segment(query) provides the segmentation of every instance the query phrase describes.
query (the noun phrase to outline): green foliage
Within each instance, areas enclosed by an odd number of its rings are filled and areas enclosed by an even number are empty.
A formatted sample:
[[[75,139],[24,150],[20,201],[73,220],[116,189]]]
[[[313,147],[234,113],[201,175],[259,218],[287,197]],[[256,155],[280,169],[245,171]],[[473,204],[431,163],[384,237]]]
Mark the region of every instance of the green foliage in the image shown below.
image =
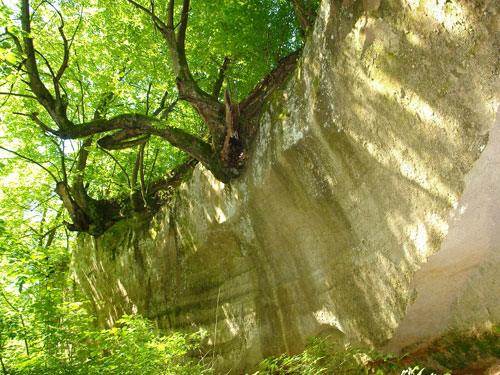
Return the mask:
[[[50,215],[46,209],[44,216],[16,217],[16,211],[4,200],[5,208],[0,212],[4,213],[8,209],[13,215],[9,220],[0,220],[0,373],[37,375],[48,374],[96,374],[191,374],[198,375],[211,373],[211,369],[194,359],[200,335],[184,335],[180,334],[164,335],[154,329],[152,323],[138,316],[125,316],[117,322],[116,327],[102,330],[95,325],[94,318],[84,308],[82,298],[77,292],[69,270],[69,253],[65,236],[55,235],[49,243],[50,228],[60,219],[55,215]],[[44,234],[48,228],[49,236]]]
[[[472,363],[478,363],[492,357],[500,357],[500,326],[493,326],[490,330],[480,331],[473,330],[468,332],[458,331],[451,331],[444,337],[433,343],[428,347],[429,357],[432,361],[446,367],[453,368],[463,368]]]
[[[313,337],[304,351],[296,355],[292,356],[284,354],[278,357],[270,357],[261,362],[259,370],[252,375],[290,375],[294,374],[309,375],[333,374],[358,375],[366,374],[381,375],[395,374],[408,375],[425,375],[423,374],[436,375],[416,366],[408,368],[401,364],[401,359],[390,355],[384,355],[380,353],[372,351],[366,351],[350,347],[346,347],[339,350],[339,346],[329,343],[328,339],[322,340]]]
[[[190,335],[174,334],[167,336],[160,336],[154,330],[151,322],[143,319],[139,316],[125,316],[117,322],[117,327],[104,330],[97,330],[90,324],[91,320],[77,303],[64,306],[66,319],[64,324],[60,325],[54,334],[59,341],[58,352],[41,351],[18,366],[22,373],[41,374],[142,374],[150,375],[172,374],[207,374],[211,371],[201,364],[193,362],[187,359],[188,351],[194,350],[198,341],[198,335]]]
[[[260,370],[253,375],[263,375],[292,374],[297,373],[309,375],[317,375],[329,373],[340,373],[353,374],[364,373],[365,368],[361,362],[361,351],[351,348],[347,348],[342,351],[335,350],[332,344],[325,340],[321,340],[313,337],[304,351],[294,356],[289,356],[285,354],[278,357],[272,357],[265,360],[260,364]]]
[[[151,322],[136,316],[125,316],[117,323],[121,326],[99,332],[99,336],[94,337],[98,345],[99,350],[93,353],[97,357],[89,367],[97,374],[104,373],[135,374],[207,374],[212,371],[202,364],[187,359],[188,354],[196,349],[200,338],[199,334],[185,335],[177,333],[166,336],[158,336],[153,329]]]
[[[151,322],[138,316],[125,316],[117,322],[117,327],[101,330],[94,327],[93,320],[82,307],[82,303],[65,303],[55,309],[50,309],[50,313],[60,318],[48,325],[35,318],[32,322],[36,326],[31,326],[20,332],[19,325],[7,320],[0,327],[9,332],[7,339],[11,342],[3,349],[2,356],[9,373],[37,375],[48,374],[88,375],[109,374],[181,375],[186,374],[200,375],[212,373],[209,367],[189,359],[187,355],[195,350],[199,341],[199,334],[185,335],[177,333],[161,337],[154,329]],[[25,336],[29,338],[30,351],[29,356],[22,343]],[[16,338],[21,339],[16,343]]]
[[[211,136],[204,123],[189,104],[179,99],[172,59],[167,44],[149,16],[126,1],[102,0],[30,0],[32,18],[30,35],[36,50],[35,57],[40,79],[53,96],[60,90],[67,105],[67,118],[76,125],[91,121],[106,96],[112,93],[112,98],[99,111],[105,117],[134,113],[153,115],[158,108],[170,108],[164,123],[194,135],[207,143],[211,143]],[[26,67],[21,63],[27,59],[15,45],[23,45],[24,32],[20,28],[20,1],[12,2],[0,4],[0,28],[7,28],[0,41],[0,208],[5,203],[2,193],[8,196],[7,210],[38,206],[40,202],[48,200],[49,214],[58,204],[53,192],[56,182],[72,183],[82,140],[64,140],[48,135],[29,116],[35,112],[39,120],[49,127],[55,128],[53,119],[36,99],[27,84]],[[229,90],[233,100],[242,99],[280,60],[303,44],[291,2],[287,0],[221,0],[193,1],[190,8],[186,44],[186,53],[190,70],[200,88],[211,94],[224,58],[231,61],[225,73],[224,88]],[[186,160],[186,154],[162,139],[151,137],[146,144],[143,157],[139,158],[139,148],[105,151],[93,142],[83,175],[86,193],[93,199],[110,201],[121,205],[140,188],[144,199],[157,193],[155,186],[168,178],[172,170]],[[143,7],[153,8],[158,16],[165,17],[168,0],[137,0]],[[69,58],[63,75],[56,80],[55,75],[63,65],[65,51]],[[176,1],[174,18],[178,22],[182,1]],[[64,211],[58,219],[59,223],[72,221]],[[140,158],[140,172],[134,166]],[[37,215],[41,215],[42,209],[35,209]]]

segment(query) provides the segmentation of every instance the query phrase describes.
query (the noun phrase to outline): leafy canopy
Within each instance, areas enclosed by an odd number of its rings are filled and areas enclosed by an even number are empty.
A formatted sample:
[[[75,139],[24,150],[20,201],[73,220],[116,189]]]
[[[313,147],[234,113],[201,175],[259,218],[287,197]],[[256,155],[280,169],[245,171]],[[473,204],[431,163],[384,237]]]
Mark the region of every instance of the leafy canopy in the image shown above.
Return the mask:
[[[45,190],[36,200],[54,197],[53,190],[64,205],[69,229],[100,235],[113,223],[134,211],[153,210],[164,202],[194,161],[200,162],[222,181],[237,177],[244,164],[248,147],[258,127],[258,115],[266,99],[284,80],[293,67],[317,6],[317,0],[196,0],[192,1],[154,0],[20,0],[12,6],[0,5],[0,25],[4,30],[0,42],[0,128],[1,177],[16,182],[8,184],[8,189],[22,189],[23,183],[37,191]],[[29,179],[36,174],[36,183]]]

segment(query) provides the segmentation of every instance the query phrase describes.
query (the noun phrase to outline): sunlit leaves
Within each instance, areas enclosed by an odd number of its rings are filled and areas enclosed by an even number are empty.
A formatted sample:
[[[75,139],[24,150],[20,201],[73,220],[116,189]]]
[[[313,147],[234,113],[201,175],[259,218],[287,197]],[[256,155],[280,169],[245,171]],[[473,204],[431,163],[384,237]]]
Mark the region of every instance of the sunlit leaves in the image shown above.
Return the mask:
[[[54,75],[62,64],[64,48],[60,27],[71,46],[69,65],[59,84],[68,103],[68,117],[75,123],[89,121],[105,95],[111,92],[115,95],[104,111],[110,116],[128,112],[151,113],[159,106],[161,99],[167,91],[166,104],[173,102],[178,95],[167,45],[149,17],[124,1],[98,0],[71,0],[50,2],[39,0],[33,0],[31,4],[32,12],[32,36],[34,40],[39,71],[44,84],[53,92]],[[280,59],[300,45],[299,33],[290,2],[283,0],[223,1],[192,1],[186,47],[191,70],[202,88],[211,93],[220,65],[226,56],[232,60],[226,74],[226,84],[235,98],[242,98]],[[61,155],[61,144],[57,147],[28,118],[12,114],[37,112],[40,120],[52,127],[52,120],[39,104],[28,97],[4,96],[2,132],[1,144],[15,145],[15,151],[43,162],[58,178],[63,179],[61,156],[69,174],[77,156],[78,148],[66,147]],[[85,178],[90,184],[90,192],[100,199],[127,194],[127,173],[131,173],[138,149],[114,152],[112,157],[98,149],[94,143]],[[185,158],[176,150],[162,141],[151,139],[148,146],[145,169],[151,180],[165,177],[175,163]],[[1,66],[3,84],[2,91],[26,95],[31,94],[22,80],[22,70],[15,67],[20,57],[15,54],[13,39],[6,36],[0,47],[4,62]],[[170,125],[185,129],[208,140],[206,128],[190,106],[179,102],[168,117]],[[1,7],[2,22],[19,34],[15,24],[18,10]],[[164,17],[167,3],[163,0],[154,2],[156,14]],[[21,166],[8,159],[7,171]],[[30,175],[37,167],[31,166],[24,175]],[[177,2],[176,18],[180,10],[180,2]],[[144,1],[144,5],[149,7],[151,3]]]
[[[226,56],[232,59],[228,79],[235,85],[241,99],[268,71],[276,66],[277,61],[299,47],[301,43],[292,7],[288,1],[280,0],[262,0],[246,1],[232,0],[226,1],[209,0],[205,1],[194,1],[191,19],[192,27],[188,36],[188,42],[187,49],[193,70],[207,72],[207,86],[210,80],[215,81],[216,67],[213,61],[221,61]],[[208,42],[199,44],[200,40]]]
[[[68,272],[70,235],[64,224],[69,218],[54,190],[57,182],[67,182],[70,187],[79,157],[82,140],[62,140],[44,133],[30,117],[35,112],[38,120],[53,128],[55,122],[33,97],[24,61],[22,37],[33,38],[36,61],[41,80],[54,97],[60,93],[68,105],[67,116],[75,124],[92,121],[98,107],[102,116],[113,116],[126,113],[152,114],[165,98],[165,106],[176,102],[167,118],[168,125],[183,129],[210,143],[209,133],[204,123],[186,102],[179,100],[169,49],[150,17],[123,0],[31,0],[31,34],[26,36],[20,29],[19,9],[0,5],[0,28],[7,31],[0,38],[0,220],[0,292],[0,358],[7,358],[12,369],[29,369],[30,373],[146,373],[184,374],[205,373],[203,367],[185,361],[186,350],[192,349],[192,338],[180,335],[157,338],[148,322],[126,316],[117,329],[98,332],[90,326],[91,319],[74,300],[73,290],[69,286]],[[290,2],[285,0],[192,0],[186,43],[187,57],[192,74],[202,89],[211,94],[225,56],[231,60],[224,84],[234,99],[242,99],[261,78],[277,65],[278,61],[301,45],[300,35]],[[131,174],[139,152],[138,147],[123,150],[103,151],[94,140],[88,148],[89,156],[84,175],[86,190],[93,199],[126,201],[131,189]],[[144,162],[141,172],[146,192],[158,181],[166,179],[174,168],[186,159],[186,155],[162,139],[151,137],[144,149]],[[142,0],[142,5],[153,8],[158,16],[165,17],[167,0]],[[70,47],[68,65],[62,77],[55,77],[64,65],[65,39]],[[177,0],[175,12],[176,23],[180,13],[181,2]],[[111,93],[114,98],[103,105],[103,99]]]

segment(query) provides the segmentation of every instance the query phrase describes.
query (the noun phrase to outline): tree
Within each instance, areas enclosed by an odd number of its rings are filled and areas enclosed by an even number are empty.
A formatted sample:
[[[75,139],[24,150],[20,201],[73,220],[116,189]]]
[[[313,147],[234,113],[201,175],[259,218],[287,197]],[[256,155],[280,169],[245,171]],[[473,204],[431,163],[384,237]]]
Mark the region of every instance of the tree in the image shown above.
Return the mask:
[[[311,28],[317,4],[314,0],[195,1],[183,0],[180,4],[173,0],[141,2],[136,1],[82,0],[36,1],[20,0],[19,23],[9,24],[9,18],[4,17],[5,30],[2,47],[4,64],[1,71],[4,81],[2,94],[8,96],[4,106],[12,110],[5,115],[7,140],[22,139],[23,150],[2,149],[25,161],[36,164],[48,173],[56,184],[55,192],[62,201],[72,222],[67,224],[67,228],[98,236],[129,212],[155,208],[158,202],[158,192],[177,183],[194,160],[204,165],[217,179],[226,182],[238,177],[245,160],[248,148],[258,128],[258,116],[267,99],[286,79],[294,67],[300,53],[301,39]],[[151,136],[164,140],[191,157],[166,179],[157,170],[163,159],[186,159]],[[26,141],[42,130],[45,138],[31,146]],[[81,141],[77,150],[69,150],[77,139]],[[27,128],[26,119],[37,126]],[[129,197],[123,198],[124,189],[129,191]]]

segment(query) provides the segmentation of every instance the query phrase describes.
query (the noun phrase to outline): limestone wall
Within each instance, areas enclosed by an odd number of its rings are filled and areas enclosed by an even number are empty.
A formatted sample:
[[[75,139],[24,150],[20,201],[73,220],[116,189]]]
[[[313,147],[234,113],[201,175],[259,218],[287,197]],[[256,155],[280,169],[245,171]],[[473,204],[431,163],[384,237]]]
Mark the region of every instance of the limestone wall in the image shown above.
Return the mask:
[[[242,177],[228,185],[221,184],[199,165],[179,190],[173,203],[152,217],[139,217],[119,223],[97,240],[82,235],[74,252],[74,271],[83,290],[90,295],[102,324],[111,324],[123,313],[138,312],[155,320],[160,327],[178,330],[206,330],[216,353],[221,355],[221,367],[240,375],[267,355],[299,351],[310,336],[333,336],[337,341],[382,347],[390,344],[395,351],[432,335],[411,337],[398,329],[409,307],[420,300],[414,272],[446,243],[446,259],[462,256],[446,238],[452,213],[460,212],[462,194],[477,178],[475,162],[482,153],[498,153],[488,135],[500,126],[494,122],[499,103],[500,5],[497,1],[457,1],[431,0],[367,1],[370,11],[362,12],[361,2],[323,0],[313,34],[308,41],[299,66],[282,91],[275,95],[262,115],[260,128]],[[463,290],[449,301],[450,307],[482,286],[484,280],[477,276],[472,283],[462,282]],[[440,325],[440,333],[445,332],[451,321],[476,312],[462,310]],[[476,251],[474,237],[483,233],[470,229],[466,253]],[[500,323],[500,306],[494,304],[490,318]],[[490,276],[500,268],[497,261],[488,262]],[[494,216],[482,225],[496,227]],[[498,211],[498,200],[485,202]],[[494,195],[499,193],[498,184],[493,184]],[[490,159],[480,162],[492,166]],[[483,298],[499,295],[491,292]]]

